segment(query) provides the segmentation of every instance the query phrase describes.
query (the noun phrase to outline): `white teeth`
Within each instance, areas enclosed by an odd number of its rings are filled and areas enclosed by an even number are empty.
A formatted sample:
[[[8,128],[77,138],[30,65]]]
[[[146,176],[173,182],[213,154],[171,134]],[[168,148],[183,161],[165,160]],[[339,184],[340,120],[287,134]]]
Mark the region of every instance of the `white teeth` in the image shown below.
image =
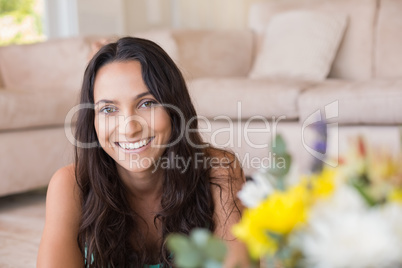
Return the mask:
[[[119,143],[119,146],[123,148],[124,149],[137,149],[146,145],[150,140],[150,137],[149,139],[145,139],[138,142],[132,143]]]

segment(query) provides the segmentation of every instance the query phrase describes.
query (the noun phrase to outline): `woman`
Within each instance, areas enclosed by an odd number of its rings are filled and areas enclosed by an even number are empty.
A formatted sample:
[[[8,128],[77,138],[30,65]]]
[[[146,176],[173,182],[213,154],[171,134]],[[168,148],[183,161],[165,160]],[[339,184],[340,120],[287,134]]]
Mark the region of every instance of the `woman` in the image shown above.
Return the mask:
[[[195,227],[208,228],[227,242],[229,251],[225,263],[227,267],[237,265],[245,266],[246,248],[232,236],[230,231],[232,224],[240,219],[241,207],[235,196],[244,181],[244,176],[237,160],[231,153],[213,148],[203,142],[197,130],[196,113],[189,96],[183,77],[175,64],[161,48],[152,42],[143,39],[126,37],[105,46],[92,58],[85,72],[81,96],[82,109],[79,110],[76,128],[76,143],[75,164],[63,168],[56,172],[49,185],[46,208],[46,222],[38,257],[38,267],[82,267],[86,265],[92,267],[145,267],[149,265],[171,266],[174,258],[165,246],[165,238],[170,233],[188,233]]]

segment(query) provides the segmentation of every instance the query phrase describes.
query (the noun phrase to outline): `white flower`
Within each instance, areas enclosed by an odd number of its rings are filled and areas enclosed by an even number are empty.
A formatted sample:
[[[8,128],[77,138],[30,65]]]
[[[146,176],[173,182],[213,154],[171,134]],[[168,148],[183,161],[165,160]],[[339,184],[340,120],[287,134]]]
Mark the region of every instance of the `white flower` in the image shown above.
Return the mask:
[[[315,204],[311,213],[316,217],[322,217],[331,216],[327,214],[335,214],[342,213],[345,211],[356,212],[358,213],[362,211],[368,209],[366,204],[358,192],[354,189],[344,184],[339,184],[341,185],[336,186],[336,190],[331,197],[323,200]]]
[[[269,174],[262,171],[259,171],[252,175],[252,180],[246,182],[242,189],[238,192],[238,196],[242,202],[246,207],[252,208],[257,206],[270,194],[271,194],[274,189],[268,178]]]
[[[312,209],[308,223],[308,227],[306,231],[300,235],[300,245],[306,259],[307,267],[324,268],[333,268],[337,267],[348,268],[379,267],[383,268],[390,267],[402,267],[402,253],[401,240],[397,233],[397,227],[401,232],[402,213],[401,206],[399,210],[392,208],[382,210],[381,208],[370,209],[366,207],[357,193],[352,189],[346,186],[342,186],[335,192],[333,197],[326,201],[320,202]]]
[[[392,227],[394,231],[394,233],[398,238],[401,244],[400,246],[401,252],[401,256],[402,254],[402,204],[396,203],[390,202],[392,203],[387,203],[382,211],[382,217],[386,218],[389,223]]]

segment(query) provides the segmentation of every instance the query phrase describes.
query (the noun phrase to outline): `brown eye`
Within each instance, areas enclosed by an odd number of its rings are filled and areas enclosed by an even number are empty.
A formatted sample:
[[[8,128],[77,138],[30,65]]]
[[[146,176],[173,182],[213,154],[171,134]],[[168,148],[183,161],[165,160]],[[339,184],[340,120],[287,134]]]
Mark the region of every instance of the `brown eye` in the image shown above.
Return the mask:
[[[109,106],[102,108],[100,111],[101,113],[108,114],[115,112],[116,112],[117,109],[116,108],[111,106]]]
[[[152,106],[157,103],[156,102],[156,101],[149,100],[144,102],[140,105],[140,107],[145,108],[147,108]]]

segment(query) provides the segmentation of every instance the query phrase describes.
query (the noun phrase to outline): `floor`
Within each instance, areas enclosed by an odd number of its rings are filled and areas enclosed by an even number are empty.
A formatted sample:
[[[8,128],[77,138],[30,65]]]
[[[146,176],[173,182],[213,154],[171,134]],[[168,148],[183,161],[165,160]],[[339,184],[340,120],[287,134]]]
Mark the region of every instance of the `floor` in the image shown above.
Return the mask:
[[[0,268],[23,268],[36,267],[36,259],[39,244],[44,225],[45,215],[45,194],[46,190],[44,189],[32,192],[4,197],[0,197]]]

